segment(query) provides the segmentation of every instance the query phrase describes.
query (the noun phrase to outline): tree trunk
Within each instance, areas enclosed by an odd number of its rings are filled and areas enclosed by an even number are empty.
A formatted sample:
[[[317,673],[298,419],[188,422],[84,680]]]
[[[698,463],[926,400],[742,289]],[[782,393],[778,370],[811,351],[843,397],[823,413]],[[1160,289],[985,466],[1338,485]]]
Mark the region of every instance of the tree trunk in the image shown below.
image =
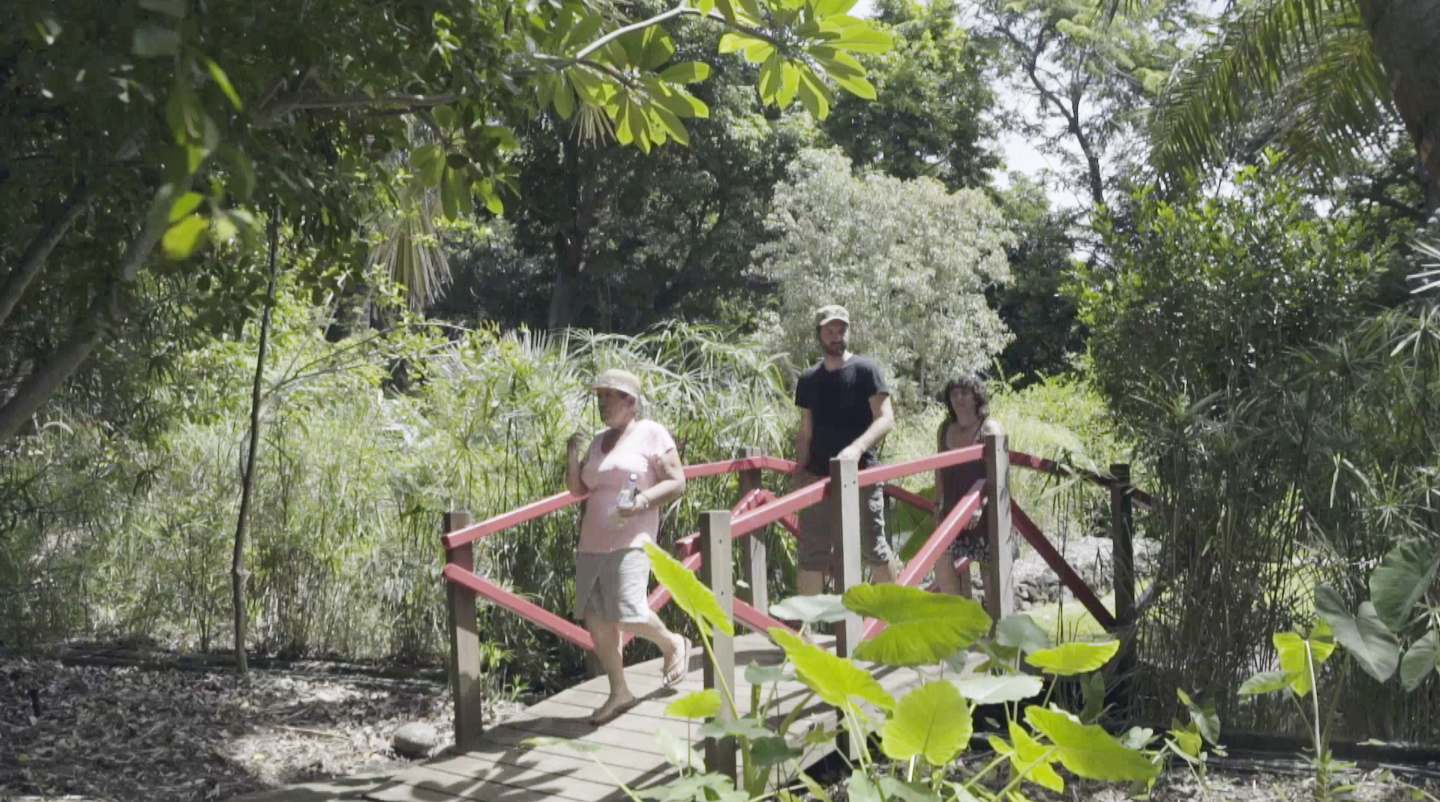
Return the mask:
[[[242,481],[242,494],[235,535],[232,562],[232,588],[233,592],[235,657],[237,672],[243,676],[248,672],[246,649],[248,610],[246,598],[246,580],[249,574],[245,567],[244,554],[249,512],[252,498],[260,428],[260,411],[262,400],[263,376],[276,289],[277,271],[278,226],[279,218],[278,209],[273,209],[269,225],[269,274],[266,303],[262,313],[255,374],[252,389],[248,449]]]
[[[44,227],[29,245],[15,268],[0,287],[0,325],[4,324],[24,294],[32,280],[41,272],[49,255],[67,233],[88,205],[91,197],[82,181],[69,196],[57,214]]]
[[[0,444],[7,443],[17,435],[31,418],[81,365],[115,323],[123,319],[124,295],[160,241],[167,227],[170,201],[188,191],[193,180],[192,176],[165,190],[151,207],[140,230],[127,248],[118,270],[99,290],[90,306],[77,322],[75,333],[20,385],[15,394],[0,409]]]
[[[102,316],[87,310],[86,319],[78,322],[75,333],[51,355],[37,370],[24,380],[13,396],[0,409],[0,443],[9,442],[21,432],[33,416],[79,367],[103,338],[105,328]]]
[[[1393,97],[1426,171],[1427,212],[1440,211],[1440,0],[1357,0],[1357,4],[1371,37],[1373,49],[1390,77]]]
[[[560,134],[565,188],[565,208],[560,210],[561,220],[554,240],[555,272],[548,318],[548,328],[552,331],[568,328],[574,324],[574,300],[576,292],[576,280],[585,267],[588,239],[588,211],[584,208],[580,184],[578,143],[562,129]]]

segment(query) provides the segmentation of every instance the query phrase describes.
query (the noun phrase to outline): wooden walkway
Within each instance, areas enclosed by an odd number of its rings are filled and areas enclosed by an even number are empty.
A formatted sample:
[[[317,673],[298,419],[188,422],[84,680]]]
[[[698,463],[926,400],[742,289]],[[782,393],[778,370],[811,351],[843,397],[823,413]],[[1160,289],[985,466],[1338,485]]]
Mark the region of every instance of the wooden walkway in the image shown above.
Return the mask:
[[[604,677],[587,681],[527,709],[521,715],[485,731],[482,747],[461,755],[445,755],[401,773],[363,797],[388,802],[540,802],[545,799],[584,802],[626,799],[616,781],[638,789],[672,780],[677,772],[662,756],[655,733],[668,730],[703,752],[702,741],[694,735],[701,722],[666,716],[665,707],[676,698],[702,687],[703,654],[692,654],[689,675],[673,689],[662,687],[660,659],[628,667],[627,672],[632,691],[643,699],[639,705],[598,728],[584,720],[606,697],[608,685]],[[783,653],[763,636],[751,634],[735,638],[737,699],[742,715],[749,710],[750,688],[743,678],[745,666],[752,662],[772,666],[783,661]],[[917,670],[868,665],[884,687],[897,697],[923,679]],[[814,726],[835,726],[834,710],[813,698],[790,732],[792,743]],[[599,746],[599,751],[583,754],[561,745],[530,748],[520,743],[537,735],[576,739]],[[792,681],[779,687],[778,716],[786,715],[808,696],[808,688]],[[825,757],[829,746],[810,746],[799,761],[801,769]]]

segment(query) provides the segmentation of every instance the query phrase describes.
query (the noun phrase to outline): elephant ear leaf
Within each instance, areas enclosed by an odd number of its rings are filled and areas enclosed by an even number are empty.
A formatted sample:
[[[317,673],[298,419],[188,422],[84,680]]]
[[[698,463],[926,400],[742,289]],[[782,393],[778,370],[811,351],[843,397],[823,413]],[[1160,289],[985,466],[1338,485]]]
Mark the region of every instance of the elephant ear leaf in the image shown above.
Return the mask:
[[[1434,582],[1440,566],[1440,546],[1421,540],[1412,540],[1400,544],[1389,552],[1372,574],[1369,581],[1371,600],[1380,619],[1393,631],[1400,631],[1409,621],[1412,610]]]

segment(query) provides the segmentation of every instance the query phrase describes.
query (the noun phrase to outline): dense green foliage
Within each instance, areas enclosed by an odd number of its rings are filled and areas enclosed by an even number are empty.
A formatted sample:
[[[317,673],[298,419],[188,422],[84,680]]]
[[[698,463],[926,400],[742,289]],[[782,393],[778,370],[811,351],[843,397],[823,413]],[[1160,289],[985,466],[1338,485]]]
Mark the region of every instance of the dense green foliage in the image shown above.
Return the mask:
[[[794,164],[788,180],[778,188],[769,222],[777,237],[755,251],[756,268],[779,286],[777,314],[768,328],[774,349],[789,356],[795,365],[804,365],[819,357],[812,311],[818,303],[840,303],[852,311],[852,347],[887,364],[898,402],[916,408],[953,374],[983,368],[1008,340],[1003,323],[985,301],[985,288],[1009,278],[1004,247],[1013,241],[998,208],[979,190],[948,191],[940,182],[925,177],[905,181],[879,174],[852,175],[850,160],[836,151],[806,150]]]
[[[0,637],[6,644],[142,634],[208,650],[230,646],[230,575],[269,265],[260,230],[277,232],[279,290],[261,394],[250,542],[238,548],[255,650],[438,661],[441,648],[440,513],[465,506],[482,517],[552,493],[561,487],[560,445],[574,431],[598,428],[583,383],[600,366],[639,368],[687,463],[793,446],[792,376],[817,357],[810,311],[824,301],[851,307],[855,350],[880,358],[894,382],[901,420],[884,447],[887,461],[930,453],[941,414],[932,393],[957,372],[986,374],[1015,448],[1101,470],[1124,461],[1160,505],[1138,523],[1161,547],[1153,594],[1138,623],[1138,716],[1171,716],[1176,688],[1196,688],[1238,724],[1313,730],[1318,717],[1236,689],[1248,677],[1294,663],[1296,641],[1339,644],[1349,657],[1322,663],[1309,687],[1333,688],[1336,733],[1434,739],[1440,707],[1434,606],[1440,338],[1436,301],[1440,192],[1439,14],[1430,0],[1268,0],[1222,9],[1185,0],[985,0],[965,10],[948,1],[879,0],[873,21],[855,18],[850,0],[760,0],[375,3],[133,0],[100,15],[79,0],[42,0],[0,16],[0,397]],[[574,509],[485,542],[477,554],[481,572],[559,612],[569,608]],[[511,615],[484,609],[495,681],[545,682],[579,668],[579,654]],[[1023,475],[1016,496],[1051,535],[1105,531],[1106,498],[1042,475]],[[1006,748],[1044,785],[1071,726],[1042,708],[1014,719]],[[732,503],[733,480],[703,479],[667,514],[666,538],[693,529],[696,511]],[[1035,176],[997,174],[1017,138],[1050,160]],[[939,763],[945,750],[919,748],[893,718],[885,754]],[[771,550],[775,596],[792,582],[791,540],[777,536]],[[934,688],[914,701],[959,710],[965,699]],[[1403,277],[1428,271],[1429,287],[1412,296]],[[1303,696],[1289,674],[1260,683]]]
[[[1315,582],[1332,582],[1349,596],[1362,580],[1351,567],[1380,558],[1399,537],[1433,537],[1434,412],[1435,366],[1432,302],[1420,299],[1381,312],[1378,302],[1393,302],[1394,271],[1406,269],[1360,217],[1340,208],[1319,217],[1274,170],[1246,170],[1229,197],[1167,202],[1140,196],[1124,231],[1115,266],[1090,270],[1078,297],[1089,332],[1096,376],[1144,461],[1152,466],[1154,488],[1167,499],[1166,508],[1147,527],[1164,545],[1163,592],[1145,623],[1144,651],[1160,668],[1155,693],[1178,681],[1211,691],[1234,686],[1256,669],[1254,654],[1267,648],[1271,633],[1302,623],[1312,615],[1311,590]],[[1436,723],[1428,713],[1393,717],[1363,696],[1341,695],[1342,729],[1429,738]],[[1246,711],[1264,718],[1287,710],[1249,707]]]

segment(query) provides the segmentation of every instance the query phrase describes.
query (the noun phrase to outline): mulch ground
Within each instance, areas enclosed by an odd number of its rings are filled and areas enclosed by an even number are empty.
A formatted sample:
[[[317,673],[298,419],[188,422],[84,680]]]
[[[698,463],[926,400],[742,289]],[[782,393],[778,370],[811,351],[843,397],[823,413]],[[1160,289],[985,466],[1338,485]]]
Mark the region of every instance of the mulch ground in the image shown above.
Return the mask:
[[[229,673],[102,667],[67,667],[57,662],[0,659],[0,801],[99,800],[114,802],[221,800],[281,785],[357,775],[390,775],[411,763],[391,751],[391,736],[397,727],[416,720],[431,723],[446,741],[450,736],[448,691],[443,685],[421,682],[308,676],[256,670],[244,681]],[[1151,797],[1156,802],[1191,800],[1235,800],[1239,802],[1297,802],[1314,798],[1313,781],[1303,776],[1214,770],[1203,779],[1182,771],[1163,777]],[[1073,781],[1062,797],[1027,785],[1024,793],[1035,802],[1119,802],[1130,798],[1125,788]],[[1357,775],[1356,799],[1367,802],[1414,799],[1408,790],[1372,772]],[[490,721],[515,711],[514,704],[502,704],[486,715]],[[833,789],[834,802],[845,802],[844,784]]]
[[[255,671],[243,681],[231,673],[100,667],[67,667],[52,661],[0,660],[0,800],[22,799],[167,800],[222,800],[242,793],[278,785],[362,773],[389,773],[409,764],[391,751],[391,735],[401,724],[428,721],[448,740],[451,731],[447,688],[433,683],[301,676]]]

